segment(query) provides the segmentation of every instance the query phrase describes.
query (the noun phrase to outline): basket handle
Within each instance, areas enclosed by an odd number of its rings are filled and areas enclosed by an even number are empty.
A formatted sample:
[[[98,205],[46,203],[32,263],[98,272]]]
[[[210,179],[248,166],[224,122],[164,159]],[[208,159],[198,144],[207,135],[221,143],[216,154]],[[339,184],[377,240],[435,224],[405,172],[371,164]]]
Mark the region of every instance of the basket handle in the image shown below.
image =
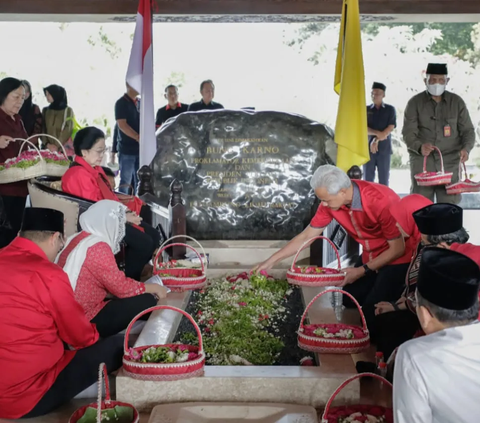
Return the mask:
[[[172,247],[173,246],[184,246],[191,249],[197,256],[200,260],[202,273],[205,274],[205,266],[202,258],[196,249],[191,246],[187,244],[181,243],[174,243],[163,247],[159,249],[155,258],[154,263],[154,270],[158,271],[162,270],[158,267],[158,263],[163,252],[164,251],[168,248]]]
[[[439,148],[435,146],[433,146],[434,150],[436,150],[439,155],[440,160],[441,164],[441,173],[445,173],[444,171],[444,167],[443,158],[442,154]],[[427,160],[428,156],[424,156],[423,171],[425,174],[427,171]]]
[[[27,139],[24,139],[18,138],[13,140],[18,141],[23,141],[20,147],[19,152],[17,157],[19,157],[25,145],[28,144],[36,150],[41,161],[44,161],[44,159],[36,145]]]
[[[373,373],[360,373],[349,378],[344,381],[334,392],[329,399],[325,407],[322,417],[322,423],[328,423],[327,417],[329,413],[332,403],[341,390],[347,385],[351,382],[357,379],[364,377],[371,377],[376,379],[384,383],[392,389],[394,388],[391,383],[383,377]]]
[[[41,137],[45,137],[50,138],[57,142],[60,146],[66,159],[68,160],[68,157],[65,149],[62,143],[56,138],[48,134],[35,134],[37,135],[33,135],[26,139],[29,141],[31,139]]]
[[[175,239],[182,238],[188,239],[193,241],[199,246],[202,253],[203,253],[205,260],[207,257],[205,251],[203,247],[199,242],[199,241],[192,237],[187,235],[177,235],[172,237],[171,237],[165,241],[164,241],[162,245],[160,246],[159,251],[171,241]],[[158,252],[155,259],[154,266],[155,266],[157,262]],[[203,259],[200,258],[200,259],[203,264]],[[170,245],[167,246],[170,247]],[[208,263],[207,266],[208,268]]]
[[[368,333],[367,324],[362,310],[360,305],[354,297],[349,293],[345,291],[338,289],[328,289],[316,295],[310,302],[307,306],[301,318],[300,323],[299,329],[303,328],[305,319],[308,311],[315,302],[319,298],[324,295],[331,292],[338,292],[346,295],[352,300],[359,310],[360,316],[362,320],[363,330],[366,333]]]
[[[327,240],[328,242],[332,247],[335,253],[337,258],[338,266],[337,270],[340,271],[341,269],[341,262],[339,253],[337,248],[333,242],[328,238],[323,236],[316,236],[304,242],[297,252],[293,260],[290,271],[293,271],[297,260],[300,253],[314,241],[320,239]]]
[[[103,384],[105,384],[105,388],[106,394],[105,403],[109,403],[111,401],[109,384],[108,375],[107,369],[105,363],[101,363],[99,366],[98,387],[97,402],[97,423],[101,423],[102,399]]]
[[[147,309],[135,316],[128,326],[126,330],[124,341],[124,353],[128,355],[128,343],[130,332],[135,322],[143,316],[154,311],[159,310],[172,310],[180,313],[184,315],[193,325],[196,331],[199,342],[199,351],[203,351],[203,341],[200,329],[198,325],[195,321],[190,314],[186,313],[185,311],[175,307],[164,305],[158,305]]]

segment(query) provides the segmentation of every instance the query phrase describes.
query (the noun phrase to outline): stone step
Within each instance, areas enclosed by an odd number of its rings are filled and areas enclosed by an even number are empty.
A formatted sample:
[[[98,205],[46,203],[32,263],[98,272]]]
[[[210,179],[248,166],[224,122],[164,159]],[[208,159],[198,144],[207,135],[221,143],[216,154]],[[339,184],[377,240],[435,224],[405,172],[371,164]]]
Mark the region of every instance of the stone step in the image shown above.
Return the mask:
[[[215,240],[211,241],[201,241],[201,245],[209,256],[210,264],[215,265],[221,264],[226,268],[241,266],[249,268],[266,260],[285,245],[289,241],[232,241]],[[290,266],[292,262],[292,258],[288,258],[279,263],[280,266],[286,268]],[[299,256],[299,260],[310,257],[310,251],[307,247]],[[198,248],[195,243],[189,242],[194,248]]]

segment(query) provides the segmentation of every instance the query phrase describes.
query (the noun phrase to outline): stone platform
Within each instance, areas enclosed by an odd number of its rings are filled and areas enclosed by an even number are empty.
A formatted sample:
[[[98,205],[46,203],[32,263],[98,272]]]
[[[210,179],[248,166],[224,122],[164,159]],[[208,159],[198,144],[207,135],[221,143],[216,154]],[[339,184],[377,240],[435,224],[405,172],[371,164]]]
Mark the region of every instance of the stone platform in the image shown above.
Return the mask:
[[[345,379],[356,374],[353,355],[322,354],[317,357],[318,367],[284,366],[206,366],[204,377],[172,382],[163,382],[143,381],[132,379],[119,372],[116,383],[117,399],[134,404],[140,410],[150,410],[158,404],[181,402],[272,402],[308,405],[318,408],[323,408],[332,393]],[[181,315],[168,310],[154,312],[145,326],[136,344],[136,346],[169,343],[173,339],[181,319]],[[329,293],[319,299],[311,308],[308,317],[310,323],[333,322],[337,319],[330,304]],[[337,399],[339,404],[356,402],[360,397],[360,385],[357,380],[343,390]],[[183,309],[187,305],[190,293],[170,293],[167,303]],[[359,324],[359,316],[357,310],[345,310],[342,317],[342,322]],[[324,288],[303,288],[302,293],[305,305]],[[285,270],[277,269],[276,277],[285,277]],[[304,355],[312,355],[306,351]],[[227,273],[224,268],[223,274]]]

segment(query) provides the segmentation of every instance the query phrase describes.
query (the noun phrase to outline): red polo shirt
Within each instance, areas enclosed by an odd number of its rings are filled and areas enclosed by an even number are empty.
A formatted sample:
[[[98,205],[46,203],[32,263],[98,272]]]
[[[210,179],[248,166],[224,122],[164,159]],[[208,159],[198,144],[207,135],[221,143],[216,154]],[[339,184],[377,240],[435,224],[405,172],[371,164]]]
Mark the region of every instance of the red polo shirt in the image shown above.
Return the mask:
[[[95,325],[89,322],[82,307],[76,301],[67,274],[57,265],[49,261],[44,252],[33,242],[24,238],[17,237],[11,244],[0,251],[0,418],[17,419],[30,412],[50,388],[60,373],[74,357],[76,349],[81,349],[92,345],[100,338]],[[75,350],[65,350],[64,342],[72,346]]]
[[[354,192],[354,197],[350,207],[343,206],[338,210],[333,210],[320,204],[315,215],[312,220],[310,226],[317,228],[325,228],[334,218],[363,248],[362,259],[365,264],[378,256],[389,248],[388,241],[402,237],[396,225],[396,221],[390,213],[390,205],[400,202],[400,198],[391,188],[375,183],[359,180],[352,181]],[[406,247],[404,255],[389,264],[402,264],[409,263],[413,253],[412,249]]]

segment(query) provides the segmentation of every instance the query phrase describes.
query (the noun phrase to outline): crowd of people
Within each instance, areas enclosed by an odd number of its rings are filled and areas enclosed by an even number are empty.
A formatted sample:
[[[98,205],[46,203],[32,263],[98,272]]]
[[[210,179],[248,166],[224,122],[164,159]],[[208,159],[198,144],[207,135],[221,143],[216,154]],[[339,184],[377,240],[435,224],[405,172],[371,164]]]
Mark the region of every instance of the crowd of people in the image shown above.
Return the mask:
[[[410,99],[405,109],[402,131],[403,140],[408,149],[412,192],[421,194],[433,201],[459,204],[461,195],[447,193],[444,186],[419,186],[414,175],[422,173],[425,165],[428,171],[441,172],[439,171],[453,172],[452,183],[458,182],[461,171],[459,167],[467,161],[475,143],[475,130],[466,105],[462,98],[446,89],[450,80],[446,64],[432,63],[427,65],[425,80],[426,90],[417,94]],[[390,173],[391,157],[393,152],[391,134],[396,126],[396,114],[394,106],[384,103],[386,87],[383,83],[374,82],[371,93],[372,103],[367,106],[367,119],[369,139],[370,159],[363,167],[365,180],[373,182],[377,171],[379,183],[388,186]]]
[[[67,106],[66,91],[57,86],[46,87],[45,92],[51,107],[40,112],[38,106],[24,101],[31,89],[25,81],[8,78],[0,81],[0,161],[18,155],[19,145],[15,140],[37,135],[49,130],[65,145],[70,142],[74,157],[71,166],[62,178],[62,191],[92,202],[92,206],[78,218],[81,232],[65,237],[63,214],[56,210],[24,206],[28,188],[25,181],[0,185],[0,192],[4,205],[0,261],[0,419],[43,416],[96,382],[99,363],[105,362],[111,372],[121,367],[123,351],[123,331],[135,315],[149,308],[168,293],[160,284],[145,283],[152,274],[151,261],[160,245],[160,233],[142,220],[146,205],[137,197],[116,192],[112,172],[101,165],[106,152],[105,135],[99,128],[87,127],[79,130],[73,139],[61,135],[74,112]],[[463,224],[463,210],[439,190],[414,192],[402,199],[385,184],[350,179],[344,171],[332,165],[318,167],[311,179],[311,186],[320,204],[308,227],[254,270],[269,270],[278,262],[295,254],[304,243],[321,234],[334,218],[361,246],[363,254],[345,272],[343,289],[352,294],[361,305],[372,341],[386,357],[395,357],[394,384],[394,409],[397,423],[470,422],[479,411],[475,398],[480,394],[480,330],[479,319],[480,247],[469,243],[468,233]],[[433,145],[441,147],[453,167],[466,160],[471,146],[465,112],[456,120],[452,116],[461,109],[461,102],[439,87],[446,79],[446,68],[434,64],[426,78],[426,90],[409,103],[406,118],[416,122],[415,137],[405,138],[412,155],[412,172],[423,157],[432,159]],[[121,183],[132,184],[138,153],[139,118],[135,91],[127,86],[127,92],[116,104],[119,163],[125,174]],[[213,81],[204,81],[201,86],[202,100],[189,106],[179,103],[177,87],[170,86],[164,91],[169,104],[157,112],[157,125],[186,110],[216,109],[224,107],[214,101]],[[375,371],[375,363],[358,362],[358,372]],[[431,112],[428,123],[441,120],[441,126],[432,131],[423,126]],[[377,145],[389,135],[381,129],[374,129]],[[119,269],[119,252],[123,252],[124,272]],[[345,296],[344,306],[353,307],[352,301]],[[44,148],[57,148],[46,141]],[[387,133],[395,122],[390,118]],[[374,90],[386,91],[377,84]]]
[[[396,423],[455,422],[469,423],[479,410],[476,399],[480,392],[480,327],[479,323],[480,246],[467,243],[469,236],[463,225],[463,209],[452,203],[434,203],[420,194],[411,194],[401,199],[394,191],[384,185],[360,180],[351,180],[345,172],[333,165],[324,165],[317,169],[311,180],[311,185],[320,203],[315,215],[306,229],[254,270],[269,270],[277,263],[295,254],[302,245],[322,234],[334,218],[362,248],[362,254],[354,264],[342,270],[347,274],[341,288],[354,296],[361,306],[366,320],[371,340],[387,360],[395,353],[394,395]],[[359,361],[356,368],[360,373],[376,371],[375,363]],[[344,296],[344,307],[356,307],[348,297]]]

